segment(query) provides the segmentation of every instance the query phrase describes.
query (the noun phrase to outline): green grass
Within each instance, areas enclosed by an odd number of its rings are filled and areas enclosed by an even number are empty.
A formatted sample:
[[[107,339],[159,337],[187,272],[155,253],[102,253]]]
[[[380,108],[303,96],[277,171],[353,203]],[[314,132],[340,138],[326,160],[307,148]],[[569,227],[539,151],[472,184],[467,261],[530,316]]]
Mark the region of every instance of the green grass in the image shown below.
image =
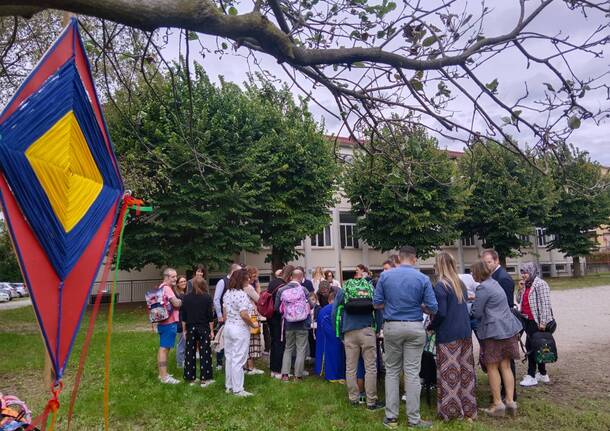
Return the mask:
[[[299,384],[285,383],[262,376],[246,376],[246,389],[257,394],[251,399],[241,399],[225,394],[222,373],[214,375],[218,383],[205,389],[183,385],[169,386],[158,384],[155,357],[159,339],[146,323],[146,311],[141,308],[118,308],[113,331],[110,404],[111,416],[110,429],[147,430],[201,430],[208,429],[233,431],[274,430],[382,430],[383,411],[369,412],[362,408],[348,406],[345,387],[312,377]],[[558,400],[546,388],[537,388],[523,393],[520,400],[520,417],[514,420],[493,420],[482,417],[473,424],[459,422],[441,423],[435,419],[435,406],[429,407],[422,397],[422,413],[424,418],[435,420],[435,430],[515,430],[548,429],[555,431],[572,430],[610,430],[610,416],[607,399],[590,394],[567,395]],[[44,363],[42,343],[31,306],[16,310],[0,311],[0,391],[21,396],[35,412],[40,412],[47,398],[42,389],[41,372]],[[104,310],[99,317],[75,410],[72,430],[102,430],[103,370],[106,314]],[[86,326],[84,322],[65,376],[66,387],[61,397],[60,430],[65,423],[70,393]],[[477,397],[483,407],[488,404],[489,394],[485,375],[480,375]],[[180,376],[172,353],[170,357],[170,373]],[[401,411],[401,429],[405,429],[404,404]]]
[[[580,288],[596,287],[597,286],[610,285],[610,275],[609,271],[604,273],[596,273],[576,278],[572,277],[564,277],[544,278],[549,284],[552,290],[560,290]]]

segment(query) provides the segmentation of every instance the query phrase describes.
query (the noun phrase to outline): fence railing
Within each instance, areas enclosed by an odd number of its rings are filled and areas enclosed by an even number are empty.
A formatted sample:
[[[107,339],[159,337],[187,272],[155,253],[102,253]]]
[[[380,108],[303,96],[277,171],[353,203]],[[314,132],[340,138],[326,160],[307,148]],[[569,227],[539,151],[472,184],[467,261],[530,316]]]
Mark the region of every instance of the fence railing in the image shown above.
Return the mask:
[[[141,302],[145,302],[145,292],[159,285],[160,281],[161,280],[156,279],[152,280],[137,280],[117,281],[116,286],[116,292],[118,295],[116,299],[118,303]],[[95,282],[91,294],[94,297],[99,287],[99,282]],[[108,281],[106,284],[105,291],[110,292],[113,281]]]

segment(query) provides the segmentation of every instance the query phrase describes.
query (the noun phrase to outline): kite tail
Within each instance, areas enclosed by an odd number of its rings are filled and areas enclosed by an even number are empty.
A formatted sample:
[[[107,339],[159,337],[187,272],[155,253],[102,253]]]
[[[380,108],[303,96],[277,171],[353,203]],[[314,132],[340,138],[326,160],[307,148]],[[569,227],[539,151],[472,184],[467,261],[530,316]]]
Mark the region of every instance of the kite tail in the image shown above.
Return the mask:
[[[53,431],[56,422],[57,412],[59,408],[59,400],[58,398],[63,388],[63,384],[60,380],[51,390],[52,394],[52,398],[48,401],[44,409],[42,414],[33,419],[29,425],[27,426],[26,431],[30,431],[35,429],[36,427],[40,425],[42,431],[46,430],[49,415],[51,415],[51,420],[49,426],[49,431]]]

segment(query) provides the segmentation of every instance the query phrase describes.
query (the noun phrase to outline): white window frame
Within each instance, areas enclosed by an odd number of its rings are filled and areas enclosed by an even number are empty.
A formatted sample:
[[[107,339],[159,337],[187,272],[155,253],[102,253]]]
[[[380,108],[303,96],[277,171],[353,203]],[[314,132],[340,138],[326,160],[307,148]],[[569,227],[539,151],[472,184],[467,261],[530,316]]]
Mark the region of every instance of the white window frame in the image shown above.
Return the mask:
[[[359,247],[358,240],[355,236],[354,230],[355,232],[356,223],[340,223],[340,233],[341,249],[358,249]],[[352,231],[351,233],[352,239],[352,245],[347,245],[347,228],[350,227]],[[345,237],[346,243],[344,246],[342,239],[343,235]],[[341,235],[344,229],[345,229],[345,234]]]
[[[332,223],[323,229],[323,231],[315,235],[311,236],[311,242],[312,248],[320,249],[321,248],[333,248],[332,231]],[[318,237],[322,234],[323,241],[323,245],[318,245]],[[313,243],[315,238],[315,244]]]
[[[462,247],[476,247],[476,240],[474,235],[467,237],[461,237],[460,240]]]
[[[544,228],[538,228],[537,226],[536,231],[536,239],[538,247],[544,247],[546,246],[548,242],[548,238],[546,234],[546,229]]]

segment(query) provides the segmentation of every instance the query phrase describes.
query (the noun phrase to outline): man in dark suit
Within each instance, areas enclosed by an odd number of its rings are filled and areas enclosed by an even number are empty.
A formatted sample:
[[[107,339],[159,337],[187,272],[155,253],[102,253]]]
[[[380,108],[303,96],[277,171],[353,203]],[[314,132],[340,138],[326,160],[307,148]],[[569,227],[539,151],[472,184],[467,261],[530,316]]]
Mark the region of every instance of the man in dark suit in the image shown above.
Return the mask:
[[[485,249],[480,257],[492,274],[492,278],[498,282],[504,291],[506,295],[509,307],[512,309],[515,305],[514,300],[514,288],[515,284],[513,279],[499,263],[499,254],[493,249]],[[514,376],[516,376],[516,369],[514,360],[511,360],[511,370]],[[515,377],[514,401],[517,399],[517,381]],[[504,386],[502,383],[501,394],[504,395]]]

